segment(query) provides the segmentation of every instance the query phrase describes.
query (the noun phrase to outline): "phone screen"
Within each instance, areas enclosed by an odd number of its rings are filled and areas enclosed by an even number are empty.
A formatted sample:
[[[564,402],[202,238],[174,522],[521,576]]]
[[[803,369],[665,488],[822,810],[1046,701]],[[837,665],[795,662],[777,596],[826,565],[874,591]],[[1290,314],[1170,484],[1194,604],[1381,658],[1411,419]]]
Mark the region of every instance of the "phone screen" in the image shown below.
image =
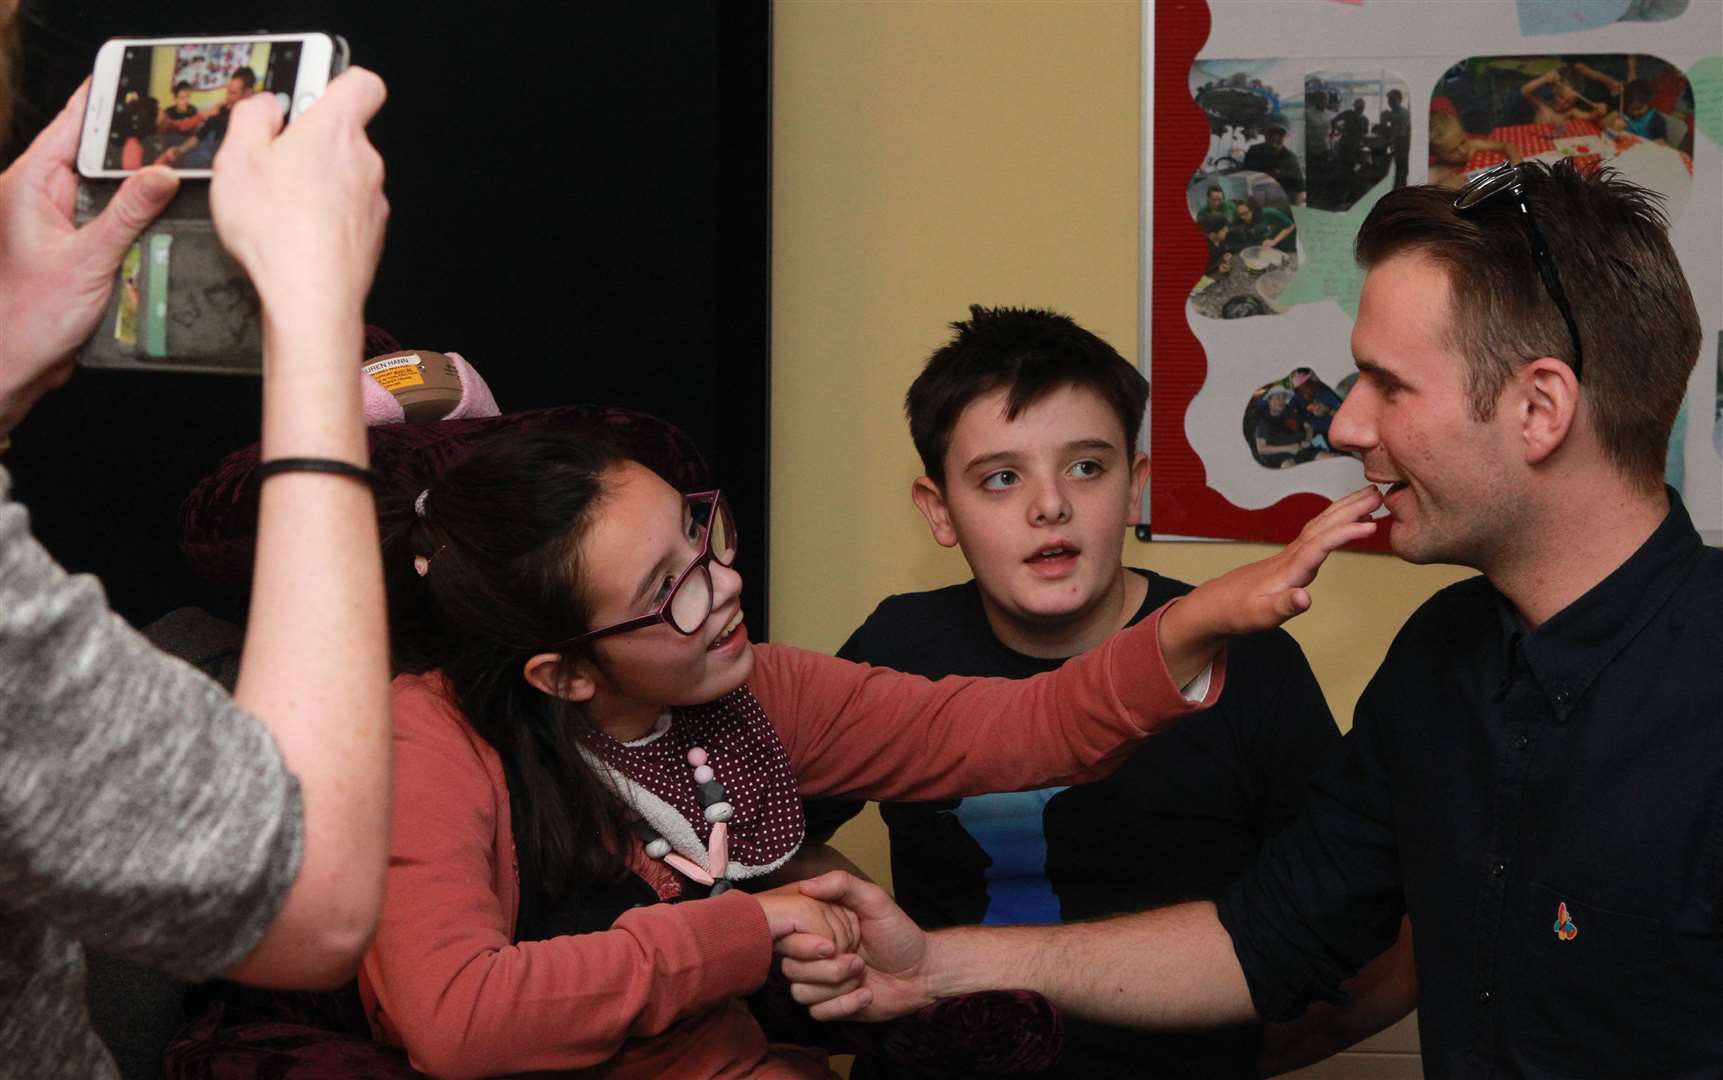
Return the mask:
[[[286,115],[298,77],[302,45],[300,41],[210,41],[191,43],[128,47],[122,55],[104,159],[105,170],[136,170],[158,162],[179,169],[208,169],[226,133],[232,106],[255,93],[273,93],[280,99]]]

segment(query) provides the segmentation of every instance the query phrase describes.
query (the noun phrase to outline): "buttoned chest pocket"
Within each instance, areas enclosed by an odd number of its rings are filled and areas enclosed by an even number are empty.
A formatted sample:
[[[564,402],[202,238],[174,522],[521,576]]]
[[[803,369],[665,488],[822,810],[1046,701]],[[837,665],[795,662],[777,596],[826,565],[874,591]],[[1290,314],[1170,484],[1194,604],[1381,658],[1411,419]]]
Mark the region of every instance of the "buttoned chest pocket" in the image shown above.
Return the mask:
[[[1531,910],[1514,931],[1532,943],[1519,954],[1526,960],[1515,978],[1526,1005],[1524,1029],[1510,1036],[1515,1042],[1523,1038],[1529,1055],[1543,1065],[1581,1075],[1635,1077],[1700,1075],[1723,1062],[1723,1025],[1718,1018],[1723,959],[1717,938],[1683,935],[1661,922],[1595,905],[1578,896],[1542,884],[1533,886]]]

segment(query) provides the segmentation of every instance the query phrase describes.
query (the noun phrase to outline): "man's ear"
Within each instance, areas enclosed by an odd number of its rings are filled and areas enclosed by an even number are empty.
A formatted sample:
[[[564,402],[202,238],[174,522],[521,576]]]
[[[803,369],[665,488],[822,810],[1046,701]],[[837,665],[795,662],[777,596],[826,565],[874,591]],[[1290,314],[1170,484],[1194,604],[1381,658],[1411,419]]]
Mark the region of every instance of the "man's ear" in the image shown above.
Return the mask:
[[[949,548],[958,545],[958,537],[951,522],[949,510],[939,485],[925,475],[913,481],[911,494],[912,500],[927,522],[933,537],[940,545]]]
[[[1141,520],[1143,492],[1150,475],[1148,454],[1139,451],[1132,457],[1131,472],[1130,505],[1126,523],[1131,526],[1139,525]]]
[[[1514,383],[1518,392],[1517,414],[1520,422],[1520,435],[1527,463],[1533,465],[1541,464],[1567,441],[1577,420],[1580,407],[1578,380],[1566,362],[1550,357],[1542,357],[1529,362],[1516,373]]]
[[[588,660],[577,660],[571,665],[565,664],[562,654],[547,652],[530,657],[523,666],[523,676],[528,683],[545,694],[573,701],[587,701],[593,697],[597,689]]]

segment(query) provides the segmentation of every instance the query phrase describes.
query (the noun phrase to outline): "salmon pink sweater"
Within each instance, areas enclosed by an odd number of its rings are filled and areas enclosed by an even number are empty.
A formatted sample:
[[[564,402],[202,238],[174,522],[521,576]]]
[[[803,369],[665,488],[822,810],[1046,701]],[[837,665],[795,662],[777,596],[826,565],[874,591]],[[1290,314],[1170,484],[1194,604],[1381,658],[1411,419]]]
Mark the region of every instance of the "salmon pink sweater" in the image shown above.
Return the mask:
[[[506,781],[498,753],[465,721],[439,674],[398,677],[394,690],[394,790],[390,864],[381,924],[361,970],[360,987],[377,1038],[406,1049],[415,1068],[444,1079],[581,1070],[616,1078],[829,1077],[823,1053],[770,1045],[740,999],[763,985],[773,946],[760,903],[745,892],[629,910],[606,931],[514,944],[519,882]],[[1218,699],[1224,680],[1224,657],[1217,659],[1204,699],[1190,703],[1173,684],[1159,652],[1157,614],[1056,670],[1029,680],[950,678],[936,682],[785,646],[755,644],[756,665],[749,684],[788,752],[802,794],[907,801],[1089,782],[1109,774],[1141,739]],[[631,865],[666,901],[680,894],[680,879],[633,844]]]

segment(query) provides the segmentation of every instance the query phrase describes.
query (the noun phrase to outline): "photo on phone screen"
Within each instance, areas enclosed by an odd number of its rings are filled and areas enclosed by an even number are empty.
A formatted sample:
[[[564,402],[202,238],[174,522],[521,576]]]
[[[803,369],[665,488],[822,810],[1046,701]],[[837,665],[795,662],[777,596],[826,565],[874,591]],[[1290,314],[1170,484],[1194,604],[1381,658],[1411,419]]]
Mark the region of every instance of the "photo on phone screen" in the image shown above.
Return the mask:
[[[103,164],[104,169],[132,171],[157,163],[180,169],[208,169],[226,133],[232,106],[256,93],[274,93],[287,113],[298,77],[302,46],[300,41],[209,41],[205,42],[127,47],[122,54]]]

